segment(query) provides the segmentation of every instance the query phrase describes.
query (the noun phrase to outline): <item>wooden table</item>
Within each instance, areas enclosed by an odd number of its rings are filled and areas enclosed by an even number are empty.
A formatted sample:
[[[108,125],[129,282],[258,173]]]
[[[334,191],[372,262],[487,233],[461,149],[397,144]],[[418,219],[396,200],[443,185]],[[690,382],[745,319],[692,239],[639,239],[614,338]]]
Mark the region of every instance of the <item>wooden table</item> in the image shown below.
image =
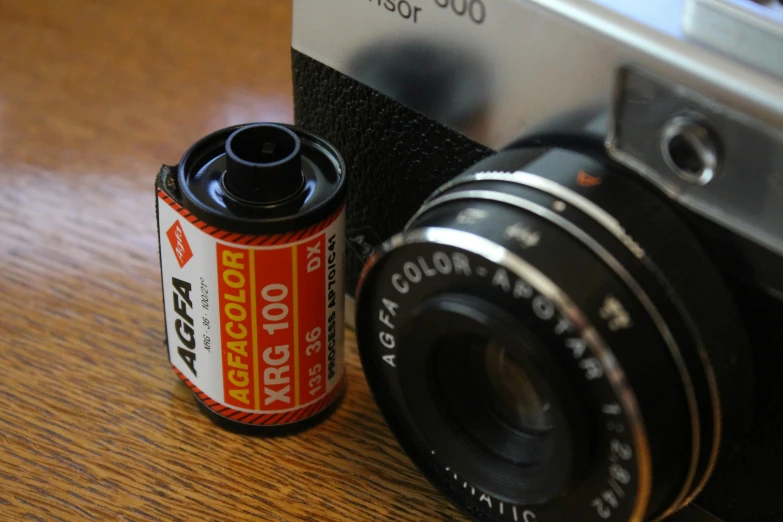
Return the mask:
[[[353,336],[348,337],[349,392],[341,408],[322,425],[289,438],[261,439],[233,435],[216,427],[198,412],[188,389],[175,377],[166,358],[155,224],[153,178],[161,163],[175,163],[190,143],[217,128],[248,121],[292,121],[290,66],[290,4],[284,0],[235,0],[195,2],[191,0],[0,0],[0,335],[0,521],[31,520],[388,520],[459,519],[459,515],[417,472],[390,435],[373,402],[361,372]]]

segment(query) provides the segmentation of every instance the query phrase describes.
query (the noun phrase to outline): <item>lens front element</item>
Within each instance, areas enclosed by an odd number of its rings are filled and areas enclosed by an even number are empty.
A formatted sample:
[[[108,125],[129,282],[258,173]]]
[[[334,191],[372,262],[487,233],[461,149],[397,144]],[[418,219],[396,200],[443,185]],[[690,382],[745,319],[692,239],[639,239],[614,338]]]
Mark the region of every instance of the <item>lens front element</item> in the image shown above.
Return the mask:
[[[544,503],[569,488],[574,478],[581,473],[587,454],[584,445],[573,437],[574,429],[584,429],[582,406],[571,393],[567,377],[541,341],[503,309],[483,299],[461,294],[445,294],[421,303],[400,333],[400,341],[414,348],[409,356],[398,359],[399,381],[406,384],[400,390],[407,410],[423,439],[440,441],[438,455],[454,464],[471,484],[481,484],[497,498],[512,504]],[[494,383],[491,378],[498,370],[499,356],[504,352],[503,358],[513,359],[518,372],[524,370],[529,386],[528,390],[510,389],[511,397],[500,396],[495,387],[512,388],[512,382]],[[544,427],[541,419],[546,418],[550,425],[543,429],[532,429],[515,408],[521,404],[541,402],[547,396],[548,409],[532,407],[530,417],[539,423],[534,428]],[[530,398],[523,397],[526,391],[532,394]],[[491,365],[486,366],[488,353]]]
[[[535,384],[528,370],[514,359],[506,348],[492,339],[483,344],[475,344],[473,348],[483,360],[483,365],[478,367],[483,371],[483,383],[480,377],[476,379],[483,389],[490,388],[493,395],[486,395],[488,408],[504,422],[515,430],[525,433],[534,433],[547,432],[554,428],[554,420],[551,412],[552,402]]]

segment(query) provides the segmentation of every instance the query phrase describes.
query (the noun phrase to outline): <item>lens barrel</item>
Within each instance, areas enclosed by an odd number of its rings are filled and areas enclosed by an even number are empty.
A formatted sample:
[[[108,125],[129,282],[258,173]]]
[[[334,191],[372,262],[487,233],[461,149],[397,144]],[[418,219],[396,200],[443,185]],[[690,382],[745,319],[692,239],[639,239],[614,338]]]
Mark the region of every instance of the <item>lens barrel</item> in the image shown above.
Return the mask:
[[[737,424],[750,382],[747,341],[730,294],[719,273],[682,220],[648,187],[586,146],[568,150],[554,147],[504,151],[438,189],[400,235],[394,236],[366,266],[359,288],[356,323],[362,363],[377,402],[404,449],[434,484],[476,520],[595,520],[628,521],[656,520],[679,509],[701,490],[715,465],[725,426]]]

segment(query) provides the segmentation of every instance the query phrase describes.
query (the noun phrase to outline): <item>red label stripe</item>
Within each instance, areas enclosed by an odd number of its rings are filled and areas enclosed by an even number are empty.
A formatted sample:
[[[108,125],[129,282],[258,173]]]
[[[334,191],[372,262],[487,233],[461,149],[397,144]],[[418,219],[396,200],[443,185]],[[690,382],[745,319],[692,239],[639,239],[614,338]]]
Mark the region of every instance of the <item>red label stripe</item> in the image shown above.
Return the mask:
[[[316,402],[303,408],[281,413],[259,414],[235,409],[219,404],[210,398],[189,380],[185,375],[172,365],[176,374],[196,395],[199,400],[211,410],[221,416],[244,424],[261,425],[282,425],[304,420],[320,412],[329,406],[339,395],[345,383],[345,375],[332,391]]]
[[[296,241],[318,234],[329,226],[338,218],[344,207],[342,206],[326,219],[319,222],[305,229],[300,229],[292,232],[270,235],[249,235],[237,234],[218,229],[199,219],[194,215],[175,201],[167,193],[158,187],[157,193],[159,198],[194,225],[216,239],[249,246],[267,246],[283,244]]]

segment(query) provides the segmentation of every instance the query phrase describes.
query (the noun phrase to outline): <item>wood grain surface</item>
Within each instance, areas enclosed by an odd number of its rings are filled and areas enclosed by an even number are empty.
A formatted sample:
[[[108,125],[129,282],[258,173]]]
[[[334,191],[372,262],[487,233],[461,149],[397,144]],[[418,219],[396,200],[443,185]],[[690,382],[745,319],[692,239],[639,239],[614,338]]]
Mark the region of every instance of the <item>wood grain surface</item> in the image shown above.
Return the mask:
[[[349,390],[341,408],[321,426],[289,438],[261,439],[233,435],[214,426],[196,409],[189,391],[174,375],[166,358],[154,210],[153,178],[161,163],[175,163],[192,142],[217,128],[248,121],[292,121],[290,73],[290,4],[284,0],[199,1],[185,0],[0,0],[0,347],[0,521],[33,520],[453,520],[461,517],[417,472],[390,435],[371,398],[361,372],[352,335],[348,337]]]

